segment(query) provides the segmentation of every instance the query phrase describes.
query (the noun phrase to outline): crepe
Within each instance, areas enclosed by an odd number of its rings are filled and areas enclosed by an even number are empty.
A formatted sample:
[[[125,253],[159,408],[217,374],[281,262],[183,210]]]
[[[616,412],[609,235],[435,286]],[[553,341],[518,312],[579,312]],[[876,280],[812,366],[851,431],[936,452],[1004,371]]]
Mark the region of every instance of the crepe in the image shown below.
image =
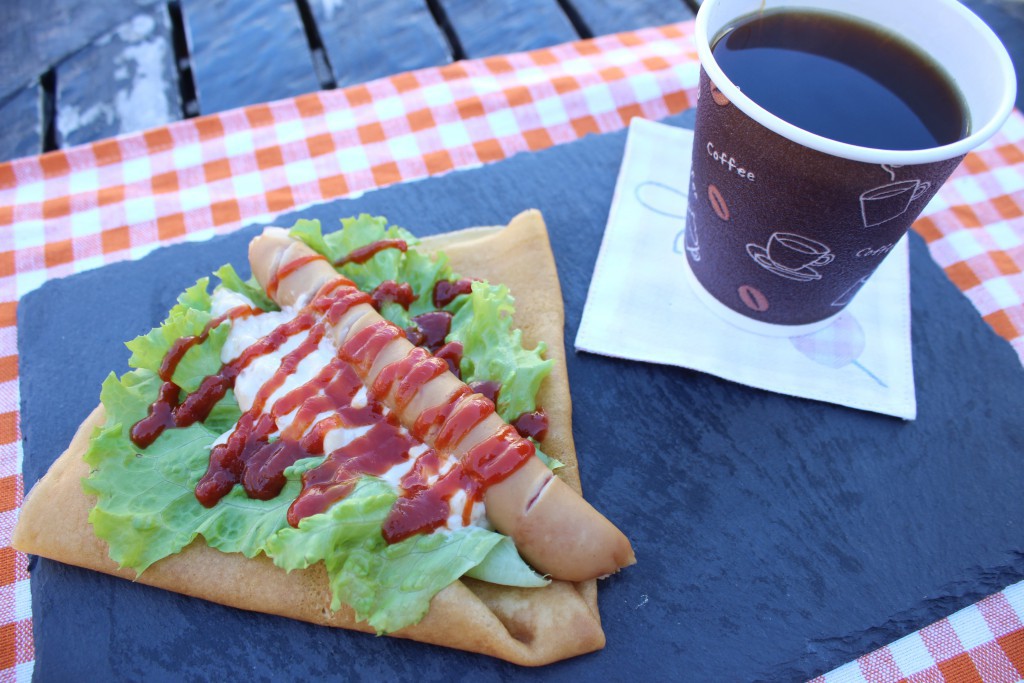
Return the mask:
[[[83,493],[80,481],[90,473],[82,458],[93,430],[105,420],[100,406],[82,424],[68,448],[26,497],[12,543],[19,550],[238,608],[290,617],[318,624],[372,632],[372,627],[356,621],[352,609],[344,605],[336,612],[330,611],[331,596],[322,564],[287,573],[264,556],[253,559],[208,548],[200,538],[177,555],[159,561],[139,576],[109,559],[106,543],[95,536],[86,518],[95,501]],[[485,583],[464,578],[435,595],[424,620],[389,635],[491,655],[520,665],[540,665],[599,649],[605,644],[597,607],[596,580],[574,583],[555,581],[543,588],[513,588]],[[546,229],[539,211],[531,210],[518,215],[506,228],[474,228],[422,240],[423,251],[444,250],[455,272],[508,285],[516,299],[515,325],[522,330],[524,343],[531,346],[542,340],[548,344],[547,356],[554,361],[552,371],[541,387],[537,402],[546,410],[550,426],[543,445],[546,453],[566,464],[556,474],[579,493],[580,484],[571,428],[571,404],[562,338],[564,319],[560,287]]]

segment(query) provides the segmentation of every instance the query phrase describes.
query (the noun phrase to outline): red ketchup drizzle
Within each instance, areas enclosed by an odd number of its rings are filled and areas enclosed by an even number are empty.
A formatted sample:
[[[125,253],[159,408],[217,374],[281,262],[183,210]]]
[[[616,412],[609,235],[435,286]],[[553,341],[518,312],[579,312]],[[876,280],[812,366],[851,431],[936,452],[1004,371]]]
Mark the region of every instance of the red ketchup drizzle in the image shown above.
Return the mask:
[[[445,360],[451,372],[457,377],[461,377],[460,366],[463,354],[463,345],[456,341],[445,343],[445,339],[449,333],[453,315],[445,311],[432,311],[413,317],[413,324],[405,330],[406,335],[413,345],[427,348],[438,358]]]
[[[362,303],[371,304],[372,300],[370,295],[358,290],[352,282],[344,278],[340,278],[327,284],[310,304],[310,308],[316,312],[325,314],[327,322],[331,325],[335,324],[352,308]],[[345,289],[339,292],[343,285]]]
[[[150,446],[167,427],[186,427],[205,417],[223,394],[216,395],[217,389],[207,385],[210,378],[206,378],[196,393],[202,392],[205,385],[209,398],[203,395],[204,400],[185,401],[189,406],[179,405],[180,388],[172,381],[173,374],[188,350],[206,341],[211,331],[229,318],[235,319],[253,314],[257,310],[247,306],[239,306],[209,321],[199,335],[180,338],[174,342],[161,363],[158,374],[164,382],[159,391],[157,400],[150,406],[147,416],[132,426],[129,434],[133,443],[140,448],[144,449]]]
[[[501,386],[500,382],[489,380],[470,382],[469,387],[476,393],[482,394],[489,399],[496,405],[498,396],[500,392]]]
[[[503,425],[497,433],[473,447],[466,453],[461,464],[475,479],[488,486],[503,480],[511,474],[528,458],[535,454],[535,449],[531,442],[519,435],[511,425]]]
[[[368,391],[369,406],[377,406],[375,414],[376,422],[358,420],[356,424],[374,424],[370,431],[329,454],[323,463],[303,475],[303,488],[299,496],[289,508],[288,521],[294,526],[305,517],[325,511],[331,505],[349,494],[359,476],[367,474],[381,476],[393,467],[408,460],[410,449],[419,443],[410,433],[402,430],[393,412],[386,420],[381,419],[378,399],[394,391],[397,405],[406,405],[424,384],[444,372],[447,366],[424,350],[417,348],[405,357],[384,367]],[[375,357],[395,335],[384,334],[385,327],[390,327],[396,334],[401,332],[391,324],[369,326],[351,339],[351,348],[344,344],[339,356],[366,353]],[[429,476],[430,470],[420,463],[419,470],[423,476]],[[322,434],[318,439],[321,449],[323,440]]]
[[[461,385],[443,403],[424,410],[418,417],[410,431],[417,438],[424,442],[434,437],[448,418],[451,412],[461,399],[474,393],[468,386]]]
[[[402,432],[390,415],[388,420],[379,421],[365,434],[329,454],[322,464],[306,472],[303,476],[303,487],[301,493],[288,509],[287,520],[293,526],[297,526],[301,519],[327,510],[330,506],[348,495],[361,475],[381,476],[394,466],[408,461],[409,451],[416,443],[407,432]]]
[[[450,303],[459,295],[471,293],[473,280],[463,278],[456,281],[440,280],[436,283],[433,291],[432,298],[435,308],[442,308]]]
[[[313,261],[322,260],[326,261],[326,258],[318,254],[312,254],[297,258],[280,267],[267,283],[266,290],[267,295],[271,298],[275,298],[281,281],[300,268]]]
[[[443,452],[455,447],[470,431],[488,417],[495,412],[495,405],[484,396],[477,394],[468,394],[460,399],[451,411],[434,439],[434,447]]]
[[[434,353],[444,345],[446,337],[449,333],[453,315],[445,311],[432,311],[415,316],[412,320],[413,324],[406,330],[407,338],[416,346],[422,346]]]
[[[411,287],[408,283],[398,283],[392,280],[386,280],[380,283],[371,293],[371,296],[374,308],[379,311],[385,302],[393,302],[398,304],[407,310],[411,304],[415,301],[415,295]]]
[[[408,435],[399,429],[392,414],[388,420],[378,423],[366,434],[328,455],[324,463],[303,475],[303,492],[289,509],[288,521],[295,526],[304,517],[321,512],[351,492],[358,477],[363,474],[382,475],[392,467],[408,460],[410,449],[428,433],[435,434],[434,446],[420,455],[400,482],[401,494],[384,523],[382,533],[388,543],[398,542],[415,534],[430,532],[445,525],[451,513],[451,498],[460,490],[466,492],[467,502],[463,510],[463,524],[470,524],[473,504],[481,500],[487,487],[507,477],[535,453],[532,444],[507,425],[468,451],[461,461],[433,483],[428,482],[439,473],[442,460],[439,454],[456,446],[479,424],[494,412],[494,403],[462,385],[443,402],[423,412]],[[381,370],[368,393],[376,400],[393,393],[396,406],[403,407],[430,381],[444,372],[447,366],[421,348],[415,348],[405,357],[389,364]],[[382,338],[379,331],[369,330],[360,340],[353,339],[349,355],[367,349],[373,354],[375,341]]]
[[[447,363],[448,368],[456,377],[461,379],[461,371],[460,366],[464,349],[462,343],[457,341],[453,341],[446,344],[435,352],[436,357],[443,360]]]
[[[399,328],[385,320],[380,320],[369,325],[350,337],[344,342],[339,350],[339,357],[351,364],[358,369],[360,375],[368,374],[377,357],[390,342],[404,334]]]
[[[525,438],[533,438],[538,441],[543,441],[546,436],[549,425],[547,416],[543,409],[539,409],[532,412],[523,413],[511,423],[518,433]]]
[[[408,246],[405,240],[398,239],[386,239],[379,240],[353,250],[344,257],[337,261],[334,265],[339,267],[348,263],[363,264],[380,252],[387,249],[394,248],[403,252],[407,251]]]
[[[463,510],[463,524],[470,524],[473,503],[481,501],[487,488],[507,478],[535,454],[535,450],[531,442],[519,436],[511,426],[505,425],[495,434],[469,450],[461,460],[432,486],[413,489],[395,503],[382,528],[382,534],[387,543],[395,543],[416,534],[430,532],[445,524],[450,513],[450,498],[460,490],[465,491],[468,500]]]
[[[400,481],[400,485],[407,495],[413,495],[428,487],[429,478],[437,475],[440,469],[441,462],[437,452],[432,449],[428,449],[417,458],[413,466]]]
[[[262,414],[267,400],[295,370],[299,363],[316,349],[325,332],[323,324],[314,325],[315,317],[307,312],[279,327],[245,351],[241,359],[252,349],[274,336],[271,346],[278,349],[292,334],[309,328],[309,334],[299,345],[282,359],[280,367],[261,387],[254,398],[252,407],[242,415],[226,443],[219,444],[212,449],[208,469],[196,486],[195,494],[200,503],[210,508],[227,494],[235,484],[241,483],[249,497],[266,500],[276,496],[285,483],[283,469],[305,455],[297,443],[280,439],[270,444],[269,437],[276,429],[276,413]],[[313,381],[294,390],[314,392]],[[295,331],[289,327],[298,320],[304,322]],[[238,376],[235,371],[232,381]]]
[[[448,368],[444,362],[434,357],[425,350],[417,346],[406,357],[390,364],[383,368],[370,388],[369,394],[380,401],[391,392],[397,380],[401,380],[395,393],[395,402],[399,411],[403,410],[427,382],[439,376]]]
[[[356,289],[353,281],[338,274],[335,278],[326,282],[314,296],[310,304],[313,309],[319,312],[325,311],[330,305],[336,301],[338,296],[342,296],[349,294],[359,294],[366,296],[364,293]],[[350,288],[340,295],[335,291],[343,287]]]

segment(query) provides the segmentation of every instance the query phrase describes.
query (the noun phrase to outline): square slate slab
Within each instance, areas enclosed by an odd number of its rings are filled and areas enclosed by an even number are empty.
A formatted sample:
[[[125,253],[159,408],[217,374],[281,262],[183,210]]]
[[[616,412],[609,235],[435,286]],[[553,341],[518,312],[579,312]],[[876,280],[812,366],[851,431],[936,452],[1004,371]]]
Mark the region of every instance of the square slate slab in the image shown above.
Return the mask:
[[[584,493],[633,540],[639,563],[600,586],[600,607],[609,645],[600,652],[530,672],[481,656],[331,629],[230,609],[44,560],[34,563],[32,585],[37,677],[62,681],[86,672],[97,680],[318,679],[529,680],[771,680],[809,678],[915,630],[1024,577],[1024,499],[1022,487],[1024,372],[1009,345],[995,335],[929,256],[916,235],[911,241],[914,354],[920,416],[914,423],[759,391],[690,371],[571,353],[568,359]],[[46,284],[22,300],[18,308],[26,486],[37,480],[96,402],[100,383],[111,368],[123,372],[128,354],[120,343],[159,322],[179,291],[228,260],[243,265],[247,243],[257,227],[220,238],[161,249],[136,262],[116,264]],[[626,133],[605,135],[435,179],[401,185],[303,212],[326,222],[361,212],[381,214],[419,234],[505,222],[522,208],[541,208],[551,233],[566,305],[566,339],[574,339],[607,215]],[[675,344],[698,332],[680,320]]]

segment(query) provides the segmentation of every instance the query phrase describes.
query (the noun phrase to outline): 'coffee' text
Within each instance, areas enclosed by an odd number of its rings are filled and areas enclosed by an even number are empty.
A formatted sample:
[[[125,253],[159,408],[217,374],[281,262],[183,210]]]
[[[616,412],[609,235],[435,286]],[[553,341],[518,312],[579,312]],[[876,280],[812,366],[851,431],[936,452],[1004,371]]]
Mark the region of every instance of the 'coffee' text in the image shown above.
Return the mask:
[[[755,174],[743,167],[739,166],[734,157],[722,152],[715,150],[713,143],[708,142],[706,147],[708,155],[725,167],[731,172],[735,172],[739,177],[744,178],[752,182],[755,181]]]

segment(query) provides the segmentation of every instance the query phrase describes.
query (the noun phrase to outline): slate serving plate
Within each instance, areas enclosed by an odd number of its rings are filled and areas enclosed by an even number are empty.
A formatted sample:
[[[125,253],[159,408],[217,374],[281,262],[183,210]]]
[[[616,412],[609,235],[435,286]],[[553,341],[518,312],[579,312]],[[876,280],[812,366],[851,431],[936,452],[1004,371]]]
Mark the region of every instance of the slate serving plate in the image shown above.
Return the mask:
[[[1007,342],[999,339],[937,267],[916,235],[911,241],[914,350],[919,419],[912,422],[759,391],[686,370],[570,353],[568,360],[584,489],[588,498],[631,537],[640,564],[601,584],[600,605],[609,644],[604,651],[531,672],[484,657],[408,642],[349,633],[222,607],[45,560],[34,562],[31,577],[38,680],[389,679],[496,681],[532,677],[573,681],[596,675],[616,680],[772,680],[805,678],[830,669],[1024,578],[1022,479],[1024,372]],[[100,383],[110,369],[124,370],[128,354],[120,343],[160,321],[180,290],[226,261],[244,265],[246,245],[255,227],[225,237],[161,249],[136,262],[116,264],[47,284],[22,300],[18,311],[26,486],[39,478],[95,404]],[[419,234],[505,222],[522,208],[540,207],[549,225],[565,298],[568,345],[575,336],[613,191],[626,133],[595,137],[478,169],[395,187],[301,212],[328,222],[362,211],[381,214]],[[697,332],[680,319],[676,344]]]

